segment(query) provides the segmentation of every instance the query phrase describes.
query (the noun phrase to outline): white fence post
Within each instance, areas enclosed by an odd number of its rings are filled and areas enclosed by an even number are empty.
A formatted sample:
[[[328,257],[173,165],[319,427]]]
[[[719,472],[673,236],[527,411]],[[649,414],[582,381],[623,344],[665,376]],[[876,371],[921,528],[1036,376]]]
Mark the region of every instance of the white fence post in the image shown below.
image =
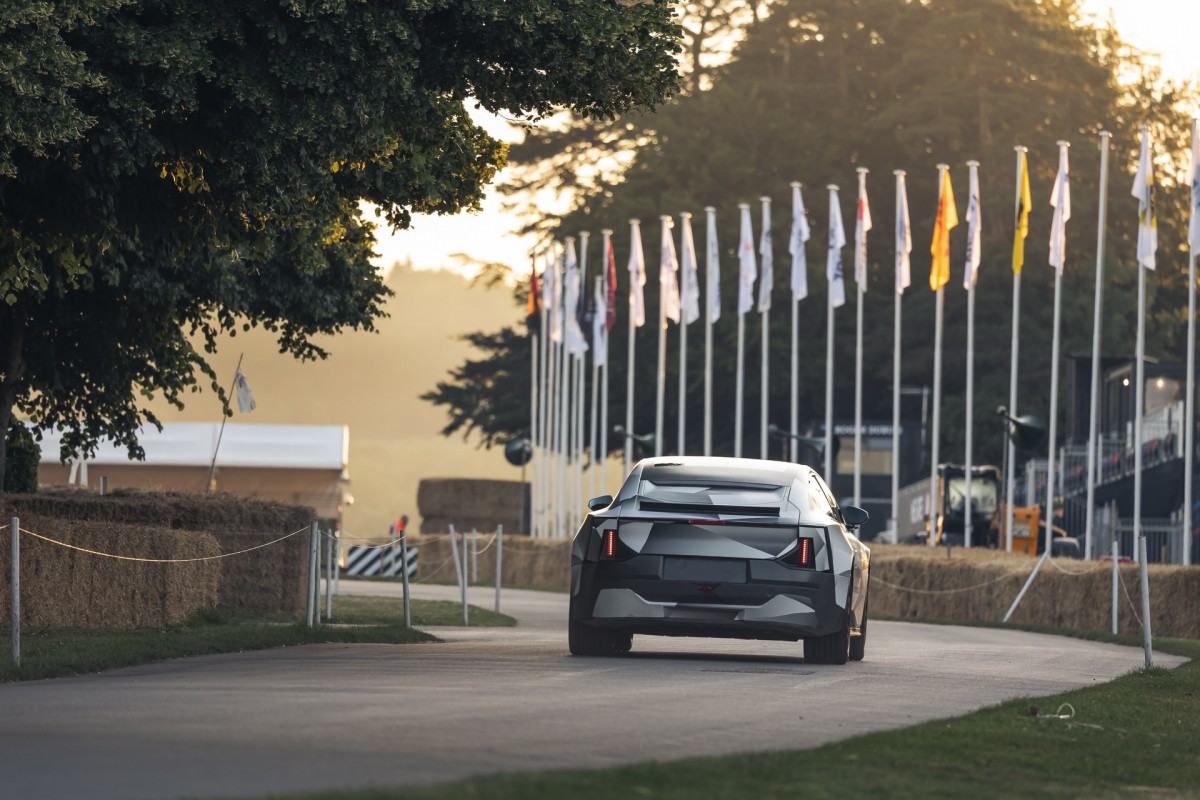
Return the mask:
[[[1152,640],[1147,558],[1147,540],[1143,534],[1138,541],[1140,565],[1140,581],[1143,624],[1143,641],[1145,660],[1145,668],[1149,669],[1153,666],[1152,655]]]
[[[401,570],[403,589],[403,606],[404,626],[411,629],[411,616],[410,593],[409,579],[407,567],[408,560],[407,556],[408,550],[407,551],[406,531],[402,531],[400,537],[402,564]]]
[[[13,517],[10,521],[11,551],[11,624],[12,660],[15,668],[20,668],[21,662],[20,630],[21,626],[20,611],[20,527],[19,518]]]
[[[325,618],[328,622],[332,617],[332,603],[334,576],[334,550],[333,531],[332,527],[326,537],[325,604]]]
[[[313,594],[317,586],[317,520],[313,519],[308,538],[308,599],[305,605],[305,617],[308,627],[312,627],[313,617],[317,604],[313,602]]]
[[[461,592],[462,600],[462,614],[464,627],[468,626],[468,590],[467,553],[467,539],[465,534],[461,537],[462,555],[462,563],[463,567],[462,574],[462,588]]]
[[[500,613],[501,603],[501,587],[502,565],[503,531],[503,526],[502,524],[497,527],[496,542],[497,551],[496,556],[495,585],[496,583],[495,609],[496,613]]]
[[[1118,615],[1119,611],[1118,606],[1119,572],[1118,564],[1119,556],[1119,545],[1116,537],[1114,535],[1111,545],[1112,573],[1112,599],[1111,622],[1111,631],[1114,636],[1118,634]]]
[[[335,544],[334,577],[334,594],[340,597],[340,571],[341,573],[340,561],[342,550],[341,543],[342,531],[339,527],[335,532],[336,539]]]

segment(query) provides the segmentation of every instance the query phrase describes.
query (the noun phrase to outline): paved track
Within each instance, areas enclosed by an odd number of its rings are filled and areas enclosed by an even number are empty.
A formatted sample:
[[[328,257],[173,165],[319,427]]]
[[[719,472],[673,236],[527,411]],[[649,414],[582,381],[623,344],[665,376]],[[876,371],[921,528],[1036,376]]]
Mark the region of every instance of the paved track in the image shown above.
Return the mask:
[[[809,747],[844,737],[962,713],[1017,696],[1048,694],[1107,680],[1141,665],[1137,649],[1003,630],[871,622],[867,661],[842,667],[805,665],[795,644],[636,637],[632,655],[623,659],[571,658],[566,651],[564,594],[506,591],[504,610],[521,620],[518,629],[434,629],[445,643],[420,645],[329,645],[187,659],[78,678],[0,686],[0,798],[150,798],[241,796],[310,789],[437,782],[494,771],[616,764],[753,750]],[[393,594],[397,585],[343,581],[342,592]],[[452,598],[453,587],[420,586],[419,597]],[[472,589],[472,602],[491,607],[492,591]],[[1160,654],[1157,662],[1172,666],[1181,660]]]

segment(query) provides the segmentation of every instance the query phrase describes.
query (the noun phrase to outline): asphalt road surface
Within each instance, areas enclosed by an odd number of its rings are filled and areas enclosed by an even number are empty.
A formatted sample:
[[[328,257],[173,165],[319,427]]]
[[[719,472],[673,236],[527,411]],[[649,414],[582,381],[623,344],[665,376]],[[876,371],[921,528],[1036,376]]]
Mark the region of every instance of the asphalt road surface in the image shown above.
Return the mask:
[[[624,659],[572,658],[566,648],[566,594],[505,591],[503,609],[521,621],[516,629],[432,629],[444,643],[415,645],[328,645],[186,659],[85,677],[0,686],[0,799],[238,797],[290,791],[429,783],[500,771],[600,766],[757,750],[809,747],[859,734],[963,713],[1010,698],[1048,694],[1105,681],[1141,666],[1139,649],[1004,630],[872,622],[866,661],[841,667],[806,665],[799,644],[635,637],[633,653]],[[342,581],[342,593],[399,594],[399,585]],[[453,598],[454,587],[419,586],[417,597]],[[490,608],[494,595],[489,589],[472,589],[472,602]],[[1156,662],[1171,667],[1182,660],[1159,654]]]

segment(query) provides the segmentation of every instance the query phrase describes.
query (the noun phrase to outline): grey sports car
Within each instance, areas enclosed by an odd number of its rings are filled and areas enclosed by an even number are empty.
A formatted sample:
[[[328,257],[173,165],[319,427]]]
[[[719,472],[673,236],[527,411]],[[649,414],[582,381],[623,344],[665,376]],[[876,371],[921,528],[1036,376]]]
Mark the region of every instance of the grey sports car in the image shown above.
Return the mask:
[[[629,651],[635,634],[803,641],[805,662],[837,665],[865,657],[870,551],[853,533],[867,518],[866,512],[854,506],[839,507],[821,477],[808,466],[782,462],[727,458],[665,457],[642,460],[635,466],[616,497],[597,497],[588,504],[592,510],[573,541],[569,633],[570,652],[575,655],[619,655]]]

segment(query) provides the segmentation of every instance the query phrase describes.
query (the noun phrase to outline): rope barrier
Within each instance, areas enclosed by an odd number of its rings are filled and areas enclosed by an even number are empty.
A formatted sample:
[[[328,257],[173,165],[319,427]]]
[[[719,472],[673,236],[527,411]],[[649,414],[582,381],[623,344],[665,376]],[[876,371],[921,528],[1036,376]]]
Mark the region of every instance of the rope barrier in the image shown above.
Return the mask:
[[[420,579],[410,581],[410,583],[423,583],[429,580],[437,574],[454,560],[452,555],[451,557],[446,559],[435,569],[431,573]]]
[[[1080,576],[1098,572],[1100,571],[1091,567],[1076,571],[1068,570],[1063,567],[1057,562],[1062,559],[1051,558],[1047,559],[1053,567],[1061,573],[1071,576]]]
[[[1010,573],[998,578],[982,583],[967,587],[937,590],[933,589],[922,589],[905,587],[890,583],[875,575],[869,576],[869,583],[877,582],[883,585],[898,591],[921,594],[940,595],[972,591],[1016,577],[1020,577],[1019,573]]]
[[[1138,624],[1139,629],[1144,630],[1144,626],[1136,608],[1129,593],[1122,574],[1118,568],[1117,572],[1123,592],[1128,602],[1134,617]]]
[[[210,561],[232,557],[268,547],[310,530],[309,525],[298,530],[262,544],[236,551],[210,556],[179,559],[146,558],[109,553],[82,547],[60,541],[24,528],[20,528],[20,532],[55,545],[87,554],[119,560],[143,563],[162,563],[166,564],[181,563],[190,563]]]

